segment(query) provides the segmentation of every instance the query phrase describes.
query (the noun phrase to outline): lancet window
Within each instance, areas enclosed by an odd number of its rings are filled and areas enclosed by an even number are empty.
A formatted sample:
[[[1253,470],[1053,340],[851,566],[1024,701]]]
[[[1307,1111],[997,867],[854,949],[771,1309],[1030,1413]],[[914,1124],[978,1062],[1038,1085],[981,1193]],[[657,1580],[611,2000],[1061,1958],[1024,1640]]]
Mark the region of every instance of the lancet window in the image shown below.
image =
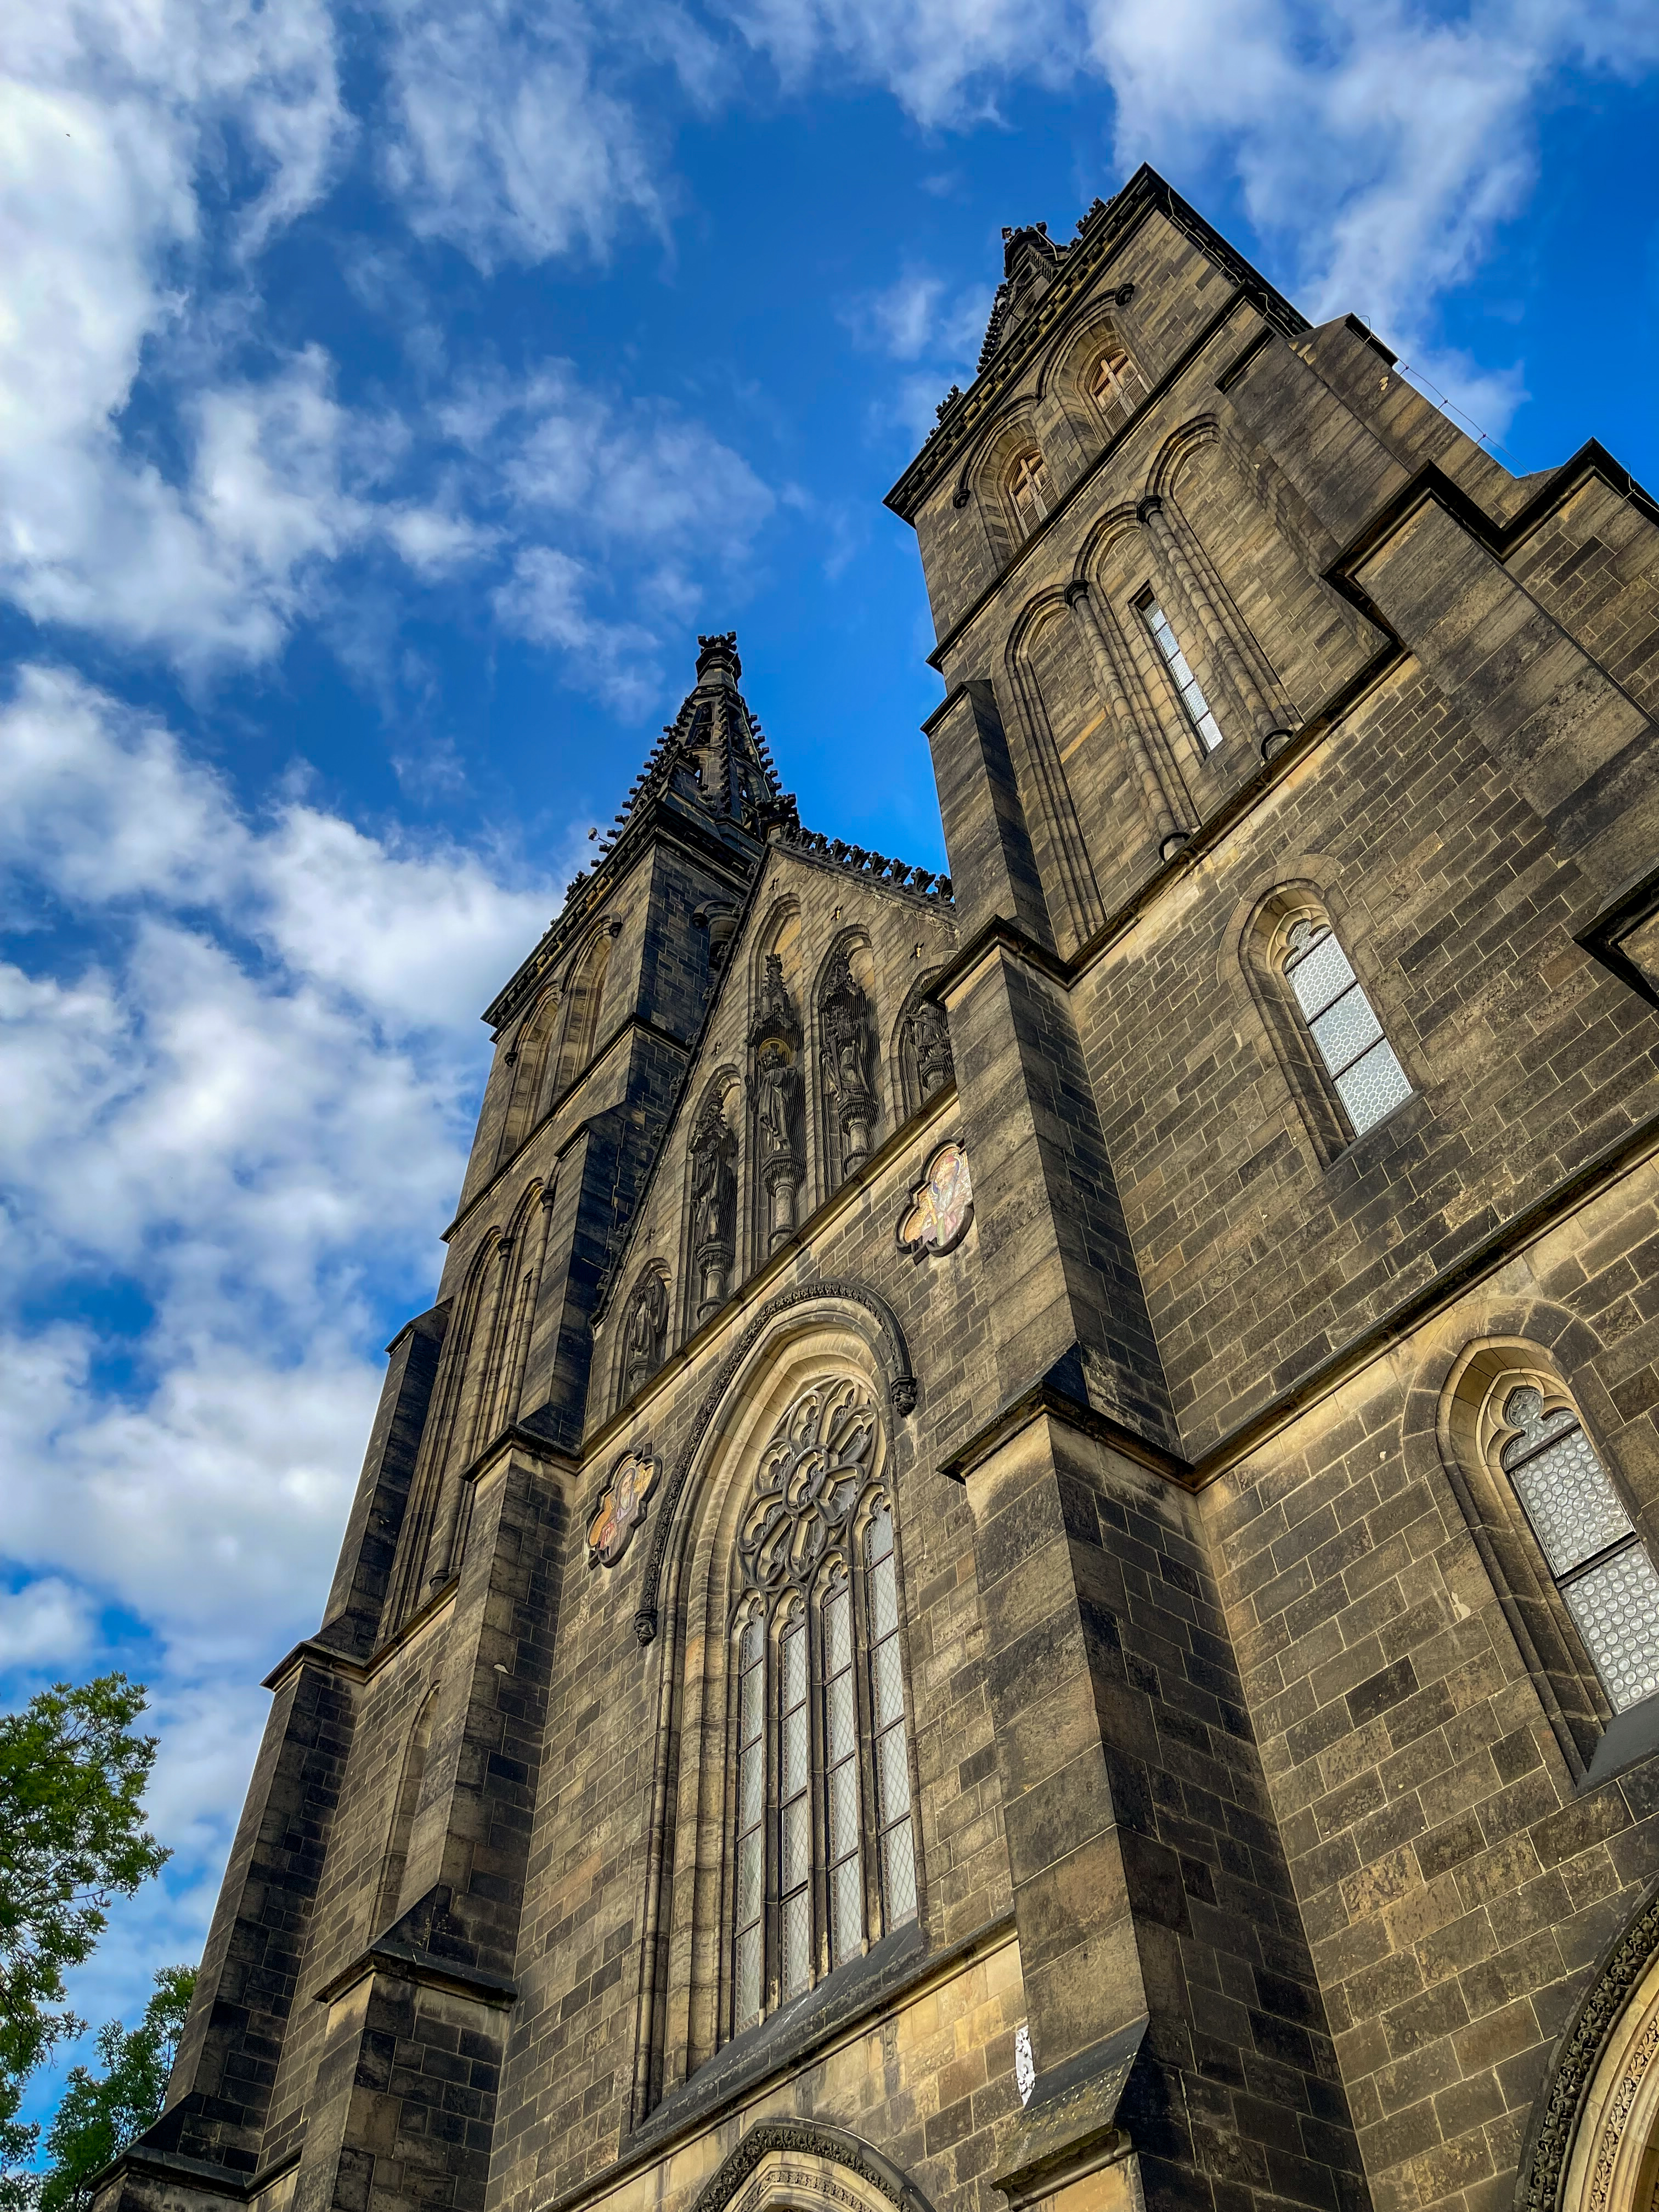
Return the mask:
[[[1529,1382],[1510,1390],[1503,1406],[1503,1421],[1512,1433],[1501,1447],[1498,1458],[1615,1713],[1659,1692],[1659,1577],[1604,1465],[1570,1403],[1548,1408],[1543,1391]]]
[[[1126,420],[1144,394],[1144,386],[1127,354],[1121,346],[1107,346],[1096,362],[1087,384],[1089,398],[1109,427],[1115,428]]]
[[[1141,615],[1165,664],[1186,714],[1207,752],[1218,749],[1223,741],[1223,732],[1164,611],[1156,600],[1149,599],[1141,604]]]
[[[1308,916],[1292,925],[1285,941],[1284,970],[1303,1019],[1354,1133],[1360,1135],[1411,1097],[1411,1086],[1378,1018],[1334,932],[1324,919]]]
[[[1023,538],[1033,531],[1048,513],[1054,502],[1051,483],[1043,458],[1035,447],[1018,453],[1010,467],[1006,479],[1008,495]]]
[[[731,1952],[732,2033],[741,2033],[915,1915],[917,1893],[893,1511],[881,1474],[881,1429],[875,1402],[861,1383],[842,1378],[813,1384],[794,1401],[768,1441],[737,1540],[733,1723],[738,1751],[732,1836]]]

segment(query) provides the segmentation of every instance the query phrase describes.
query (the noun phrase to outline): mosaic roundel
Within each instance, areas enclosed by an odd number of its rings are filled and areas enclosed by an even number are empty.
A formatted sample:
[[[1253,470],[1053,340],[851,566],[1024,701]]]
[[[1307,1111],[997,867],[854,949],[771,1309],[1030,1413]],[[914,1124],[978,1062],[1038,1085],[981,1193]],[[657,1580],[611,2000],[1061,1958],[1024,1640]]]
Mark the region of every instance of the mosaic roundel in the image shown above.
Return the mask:
[[[659,1463],[646,1452],[634,1450],[624,1456],[613,1471],[587,1532],[589,1565],[612,1566],[623,1557],[635,1528],[643,1522],[648,1500],[658,1480]]]
[[[901,1248],[909,1250],[914,1260],[940,1256],[952,1250],[966,1234],[973,1216],[973,1192],[967,1156],[961,1146],[953,1141],[942,1147],[930,1164],[925,1182],[912,1194],[912,1206],[898,1224],[897,1237]]]

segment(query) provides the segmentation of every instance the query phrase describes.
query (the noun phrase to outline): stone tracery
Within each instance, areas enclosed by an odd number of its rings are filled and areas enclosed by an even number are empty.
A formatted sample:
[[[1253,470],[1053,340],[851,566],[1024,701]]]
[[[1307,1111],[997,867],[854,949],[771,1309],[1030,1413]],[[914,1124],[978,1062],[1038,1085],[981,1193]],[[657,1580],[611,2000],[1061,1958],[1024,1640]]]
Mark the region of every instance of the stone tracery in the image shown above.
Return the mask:
[[[787,1583],[806,1586],[833,1540],[845,1529],[872,1472],[878,1421],[874,1401],[860,1383],[846,1380],[815,1386],[795,1400],[763,1452],[755,1498],[738,1539],[738,1554],[747,1586],[775,1591]]]

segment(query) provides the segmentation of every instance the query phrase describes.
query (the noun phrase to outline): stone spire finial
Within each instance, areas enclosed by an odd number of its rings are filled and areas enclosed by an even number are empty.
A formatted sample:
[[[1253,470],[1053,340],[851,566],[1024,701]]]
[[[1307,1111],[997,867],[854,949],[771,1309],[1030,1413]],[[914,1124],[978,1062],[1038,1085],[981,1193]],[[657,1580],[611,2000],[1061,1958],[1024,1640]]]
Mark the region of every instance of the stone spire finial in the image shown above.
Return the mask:
[[[742,666],[736,646],[736,631],[698,636],[699,651],[696,665],[698,689],[724,680],[734,685],[741,679]]]

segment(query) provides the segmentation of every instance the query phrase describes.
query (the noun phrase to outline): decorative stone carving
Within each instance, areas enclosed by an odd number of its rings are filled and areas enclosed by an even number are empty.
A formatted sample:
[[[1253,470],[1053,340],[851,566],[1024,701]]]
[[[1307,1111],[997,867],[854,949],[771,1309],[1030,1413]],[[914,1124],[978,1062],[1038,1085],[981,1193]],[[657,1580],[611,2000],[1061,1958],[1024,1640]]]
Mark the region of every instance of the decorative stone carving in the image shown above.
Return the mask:
[[[1518,2212],[1553,2212],[1562,2201],[1564,2179],[1593,2080],[1615,2040],[1615,2027],[1659,1952],[1659,1891],[1651,1890],[1604,1965],[1601,1977],[1584,2000],[1557,2057],[1553,2075],[1540,2095],[1515,2200]]]
[[[771,2119],[759,2121],[740,2139],[697,2196],[690,2212],[725,2212],[740,2191],[768,2162],[787,2157],[819,2159],[878,2194],[899,2212],[933,2212],[927,2197],[879,2152],[851,2134],[812,2122]]]
[[[962,1242],[974,1216],[972,1186],[966,1152],[954,1140],[942,1147],[930,1163],[925,1181],[912,1193],[912,1204],[899,1223],[896,1234],[901,1249],[908,1251],[914,1261],[945,1255]]]
[[[870,1153],[878,1107],[869,1078],[869,1001],[854,975],[845,950],[835,955],[822,1004],[825,1085],[837,1126],[842,1178],[853,1176]]]
[[[910,1016],[913,1045],[923,1103],[927,1102],[954,1078],[954,1066],[947,1021],[944,1007],[935,1000],[923,1000]]]
[[[667,1285],[659,1267],[649,1267],[636,1287],[629,1310],[624,1344],[624,1364],[622,1396],[624,1401],[642,1387],[662,1364],[669,1310]]]
[[[845,1528],[872,1473],[878,1418],[874,1401],[861,1383],[847,1378],[815,1385],[800,1395],[786,1413],[762,1454],[754,1498],[739,1534],[737,1551],[745,1582],[751,1587],[775,1591],[787,1582],[804,1588],[831,1542]]]
[[[696,1316],[700,1322],[713,1315],[726,1300],[734,1253],[737,1139],[725,1121],[723,1098],[716,1092],[708,1097],[701,1113],[691,1143],[691,1250],[700,1290]]]
[[[646,1445],[628,1452],[616,1465],[587,1530],[588,1563],[590,1569],[597,1565],[615,1566],[625,1553],[635,1530],[645,1521],[648,1501],[656,1486],[659,1468]]]
[[[783,977],[781,956],[768,954],[761,1006],[749,1033],[753,1058],[756,1128],[761,1179],[766,1196],[766,1238],[769,1255],[788,1238],[795,1228],[797,1195],[805,1175],[800,1137],[800,1024]]]
[[[742,1331],[698,1407],[668,1481],[665,1502],[642,1579],[641,1601],[635,1619],[635,1638],[645,1646],[655,1638],[658,1625],[657,1599],[674,1520],[694,1461],[715,1414],[758,1340],[781,1315],[842,1299],[870,1313],[879,1332],[890,1410],[896,1419],[907,1419],[917,1405],[917,1387],[902,1328],[887,1301],[866,1285],[847,1279],[826,1278],[797,1286],[769,1301]]]

